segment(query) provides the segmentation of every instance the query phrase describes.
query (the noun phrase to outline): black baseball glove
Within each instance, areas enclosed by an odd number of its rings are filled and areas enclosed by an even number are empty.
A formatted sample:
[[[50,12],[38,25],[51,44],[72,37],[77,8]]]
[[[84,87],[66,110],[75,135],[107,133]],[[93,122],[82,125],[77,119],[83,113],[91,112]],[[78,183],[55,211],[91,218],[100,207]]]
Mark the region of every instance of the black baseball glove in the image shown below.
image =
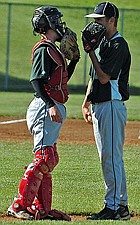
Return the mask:
[[[101,41],[105,34],[106,28],[102,25],[98,23],[92,22],[90,22],[90,24],[89,22],[83,30],[82,33],[82,40],[84,49],[87,53],[91,50],[96,50],[98,47]]]

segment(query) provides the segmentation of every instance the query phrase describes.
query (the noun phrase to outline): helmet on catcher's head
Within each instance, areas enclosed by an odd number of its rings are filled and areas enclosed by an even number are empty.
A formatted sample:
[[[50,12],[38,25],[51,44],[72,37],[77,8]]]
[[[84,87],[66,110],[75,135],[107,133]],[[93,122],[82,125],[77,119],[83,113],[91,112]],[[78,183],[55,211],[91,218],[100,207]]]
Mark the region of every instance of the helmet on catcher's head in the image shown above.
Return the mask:
[[[42,6],[42,7],[35,9],[31,22],[34,30],[34,34],[37,33],[41,34],[45,34],[49,28],[55,31],[59,34],[60,37],[64,37],[63,36],[65,32],[65,22],[62,22],[61,19],[62,15],[63,16],[61,12],[56,8],[52,6]]]

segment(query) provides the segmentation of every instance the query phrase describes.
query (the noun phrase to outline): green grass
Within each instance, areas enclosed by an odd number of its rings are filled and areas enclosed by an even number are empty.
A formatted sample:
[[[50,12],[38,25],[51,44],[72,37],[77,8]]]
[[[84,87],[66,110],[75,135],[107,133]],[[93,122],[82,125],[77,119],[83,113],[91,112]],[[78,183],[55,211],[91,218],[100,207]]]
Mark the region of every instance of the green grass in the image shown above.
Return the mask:
[[[33,93],[19,92],[20,93],[12,92],[0,92],[0,116],[9,116],[13,117],[13,116],[21,118],[25,118],[27,108],[34,96],[33,97]],[[84,93],[82,94],[70,94],[68,102],[66,103],[67,111],[67,118],[83,119],[82,118],[81,106],[84,99]],[[135,121],[140,121],[140,106],[139,101],[140,103],[140,97],[138,96],[131,96],[129,100],[126,103],[128,110],[128,120]]]
[[[97,151],[96,146],[92,145],[65,144],[63,145],[59,144],[58,149],[60,157],[60,162],[53,172],[53,208],[61,210],[70,214],[83,215],[88,215],[99,211],[103,206],[103,202],[105,191],[101,168]],[[24,166],[29,164],[32,160],[33,156],[31,152],[32,148],[32,143],[28,142],[20,143],[0,142],[0,169],[1,173],[0,192],[0,213],[5,215],[7,209],[17,194],[17,188],[20,180],[24,172]],[[129,202],[130,211],[134,211],[136,213],[140,213],[140,204],[139,200],[140,196],[139,181],[140,177],[139,172],[139,146],[125,146],[124,155],[125,166],[127,175]],[[11,221],[3,224],[34,224],[34,222],[26,221],[16,221],[12,222]],[[108,221],[108,223],[104,221],[100,221],[100,224],[119,224],[122,222]],[[89,221],[73,222],[71,224],[89,224]],[[49,222],[49,224],[63,224],[63,222]],[[133,224],[133,221],[127,221],[127,224]],[[42,224],[44,221],[37,221],[38,224]],[[98,224],[99,222],[95,221],[91,224]],[[126,225],[126,222],[122,223]]]
[[[131,121],[140,121],[140,96],[130,96],[130,99],[127,101],[126,102],[128,116],[128,120]]]
[[[30,74],[31,68],[31,50],[33,46],[40,38],[32,36],[31,19],[34,9],[38,6],[25,6],[13,5],[11,13],[12,17],[11,23],[10,48],[9,84],[9,88],[13,90],[29,86],[28,82]],[[64,15],[64,20],[67,21],[67,25],[73,29],[77,33],[78,41],[80,48],[81,54],[81,58],[78,64],[73,76],[70,81],[70,84],[75,85],[80,85],[84,84],[84,66],[85,62],[84,59],[85,55],[82,44],[81,39],[81,31],[85,25],[86,22],[84,17],[86,13],[85,9],[77,9],[61,8],[61,6],[69,6],[92,7],[94,8],[99,1],[95,0],[96,1],[88,0],[87,1],[81,0],[76,1],[74,0],[70,1],[64,0],[54,0],[53,5],[57,5],[60,9]],[[140,22],[139,11],[125,11],[124,30],[123,34],[129,44],[132,56],[132,63],[130,75],[130,86],[140,87],[140,79],[138,79],[140,69],[139,65],[140,57],[139,53],[140,33],[139,26]],[[0,55],[0,62],[1,66],[0,71],[0,88],[2,91],[5,86],[5,79],[6,57],[7,33],[7,26],[8,10],[7,5],[0,5],[0,25],[2,32],[0,38],[0,44],[1,48]],[[140,0],[133,1],[127,0],[113,0],[112,2],[117,5],[120,9],[124,8],[129,9],[140,9]],[[32,0],[29,0],[28,3],[41,5],[46,4],[45,0],[36,1]],[[90,62],[89,57],[87,61],[86,83],[88,79],[88,73]],[[27,5],[27,0],[13,0],[12,3],[26,3]],[[121,22],[122,15],[120,12],[120,20],[118,26],[119,31],[121,31]],[[52,1],[47,1],[47,4],[52,4]],[[9,0],[5,0],[7,1],[2,2],[9,2]]]
[[[78,1],[73,0],[69,1],[65,0],[53,0],[53,5],[62,6],[62,5],[73,6],[78,6],[89,7],[93,7],[99,3],[100,2],[102,1],[94,0],[95,1],[89,0],[86,1],[82,0],[76,0]],[[135,2],[134,2],[127,0],[122,0],[124,1],[118,0],[112,0],[111,2],[117,5],[118,7],[123,8],[130,8],[128,9],[135,8],[140,8],[140,2],[139,0],[135,0]],[[47,0],[29,0],[28,3],[37,4],[41,5],[44,4],[52,5],[52,1],[50,0],[47,1],[47,4],[46,1]],[[12,0],[11,2],[18,3],[27,3],[27,1],[25,0]],[[3,0],[0,2],[9,2],[11,1],[7,0],[3,1]]]

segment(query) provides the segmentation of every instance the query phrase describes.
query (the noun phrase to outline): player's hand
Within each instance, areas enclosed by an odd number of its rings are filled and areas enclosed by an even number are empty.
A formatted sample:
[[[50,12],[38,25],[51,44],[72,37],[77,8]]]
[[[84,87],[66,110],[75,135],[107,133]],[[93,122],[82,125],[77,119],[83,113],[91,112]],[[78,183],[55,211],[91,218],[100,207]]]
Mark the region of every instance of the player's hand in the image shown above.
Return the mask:
[[[84,120],[88,123],[91,123],[92,117],[92,115],[88,107],[84,106],[82,106],[82,112]]]
[[[53,107],[49,108],[49,112],[51,120],[54,122],[62,123],[62,117],[60,112],[57,106],[55,104]]]

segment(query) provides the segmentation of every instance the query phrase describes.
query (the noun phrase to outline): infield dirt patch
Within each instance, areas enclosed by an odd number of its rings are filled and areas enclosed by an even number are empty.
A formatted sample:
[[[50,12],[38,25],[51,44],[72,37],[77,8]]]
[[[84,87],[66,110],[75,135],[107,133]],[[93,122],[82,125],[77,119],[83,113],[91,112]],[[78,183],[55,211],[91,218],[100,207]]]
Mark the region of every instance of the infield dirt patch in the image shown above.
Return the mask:
[[[70,119],[66,120],[62,128],[61,129],[58,142],[61,143],[77,143],[90,144],[95,143],[92,124],[88,124],[83,120]],[[32,136],[29,132],[27,128],[26,122],[22,122],[18,123],[4,124],[5,125],[0,124],[0,141],[27,141],[34,140]],[[125,146],[126,144],[135,145],[140,145],[140,122],[127,122],[126,129]],[[9,121],[18,119],[20,118],[12,118],[0,117],[0,122],[5,121]]]

